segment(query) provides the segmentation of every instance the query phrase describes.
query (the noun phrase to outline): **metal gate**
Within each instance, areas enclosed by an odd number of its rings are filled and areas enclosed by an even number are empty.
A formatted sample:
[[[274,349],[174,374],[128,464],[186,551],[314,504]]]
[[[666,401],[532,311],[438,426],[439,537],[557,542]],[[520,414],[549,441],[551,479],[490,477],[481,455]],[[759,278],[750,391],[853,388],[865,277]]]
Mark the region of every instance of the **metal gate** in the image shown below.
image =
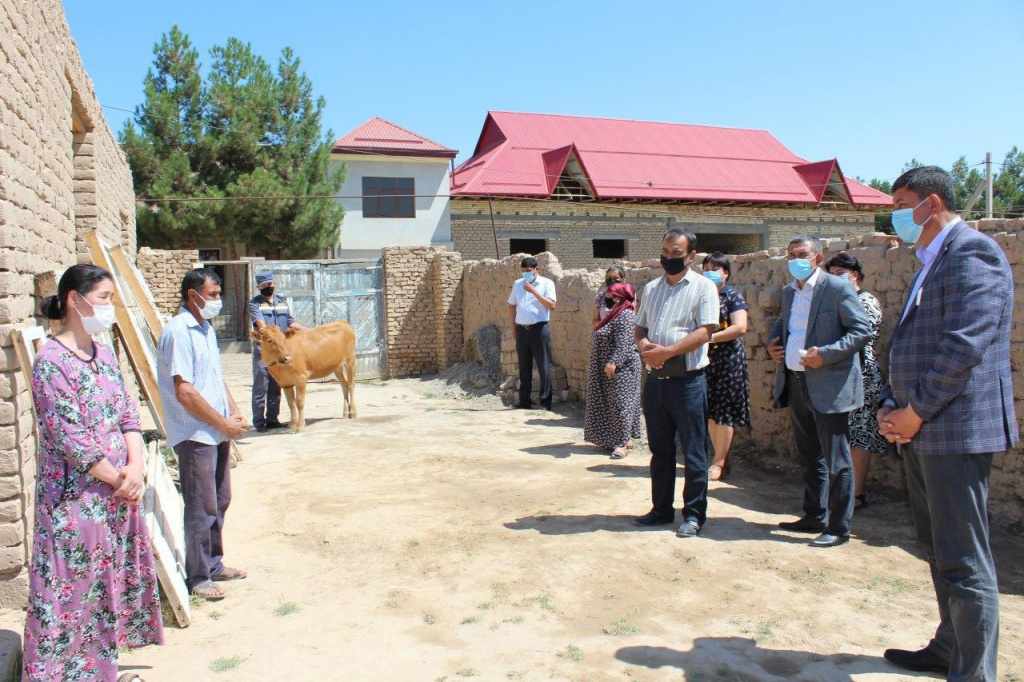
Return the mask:
[[[338,320],[348,321],[356,332],[357,346],[357,378],[379,378],[386,374],[386,338],[384,332],[385,307],[381,260],[350,262],[326,261],[263,261],[254,263],[254,271],[269,271],[274,273],[275,293],[287,299],[295,320],[305,326],[317,326]]]

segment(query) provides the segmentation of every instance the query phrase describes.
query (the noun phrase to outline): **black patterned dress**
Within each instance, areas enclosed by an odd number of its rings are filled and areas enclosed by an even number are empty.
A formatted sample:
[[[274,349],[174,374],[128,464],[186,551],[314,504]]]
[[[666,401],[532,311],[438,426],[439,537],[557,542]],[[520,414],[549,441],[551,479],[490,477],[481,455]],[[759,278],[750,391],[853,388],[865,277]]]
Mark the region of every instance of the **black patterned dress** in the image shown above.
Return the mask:
[[[610,450],[624,446],[632,439],[641,438],[641,393],[640,386],[642,362],[634,344],[635,313],[628,309],[618,314],[611,322],[593,332],[591,345],[586,397],[586,410],[584,436],[585,441]],[[614,363],[618,369],[612,379],[608,379],[603,371],[608,362]]]
[[[850,413],[849,421],[850,429],[850,446],[874,453],[885,453],[888,449],[888,443],[878,432],[878,425],[876,417],[877,405],[882,384],[882,377],[875,353],[875,344],[878,338],[882,317],[881,307],[876,297],[866,291],[859,291],[858,298],[870,322],[872,331],[871,338],[863,348],[860,357],[862,368],[864,399],[863,406]]]
[[[708,416],[721,426],[742,426],[750,423],[749,377],[744,343],[742,337],[729,341],[711,344],[709,351],[710,364],[706,371],[708,398]],[[720,324],[716,333],[726,330],[731,324],[730,315],[735,312],[749,309],[742,296],[733,286],[726,285],[719,292],[720,312]]]

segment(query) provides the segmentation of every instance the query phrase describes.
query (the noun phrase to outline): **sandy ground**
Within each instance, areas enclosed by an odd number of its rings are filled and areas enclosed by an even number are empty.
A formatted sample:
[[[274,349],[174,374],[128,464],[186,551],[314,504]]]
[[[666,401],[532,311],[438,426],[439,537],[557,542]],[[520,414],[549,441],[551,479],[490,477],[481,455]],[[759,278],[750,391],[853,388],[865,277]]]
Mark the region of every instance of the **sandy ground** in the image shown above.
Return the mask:
[[[879,500],[855,519],[855,540],[837,549],[819,550],[806,547],[807,536],[778,532],[774,525],[799,511],[799,481],[738,466],[729,481],[712,485],[708,523],[699,539],[678,539],[670,529],[638,530],[629,521],[649,508],[648,456],[641,451],[618,463],[583,443],[580,407],[563,405],[555,413],[507,410],[494,397],[466,398],[434,381],[402,380],[357,385],[358,420],[341,420],[341,392],[336,383],[310,386],[306,432],[253,434],[240,443],[246,460],[233,471],[234,499],[226,523],[228,563],[249,569],[248,580],[226,584],[229,596],[221,602],[194,604],[191,628],[166,627],[166,645],[125,653],[121,663],[148,680],[681,680],[910,680],[880,658],[885,647],[917,648],[928,640],[937,618],[926,564],[915,555],[906,502]],[[1024,680],[1024,541],[1001,529],[995,538],[1002,598],[1001,680]],[[235,398],[248,405],[250,386],[248,356],[224,356]],[[2,620],[14,630],[19,615],[8,612]]]

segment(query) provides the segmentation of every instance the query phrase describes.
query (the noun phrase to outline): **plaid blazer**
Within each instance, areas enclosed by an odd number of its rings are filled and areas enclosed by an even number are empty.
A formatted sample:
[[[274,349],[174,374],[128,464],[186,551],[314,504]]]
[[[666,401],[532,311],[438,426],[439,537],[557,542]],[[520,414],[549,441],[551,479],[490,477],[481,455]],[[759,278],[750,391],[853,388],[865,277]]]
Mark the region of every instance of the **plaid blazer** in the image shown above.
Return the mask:
[[[853,411],[863,405],[863,382],[859,356],[861,350],[871,337],[871,325],[852,285],[844,278],[840,278],[821,271],[811,300],[805,344],[806,349],[817,345],[824,364],[822,368],[804,370],[808,393],[815,410],[820,413],[839,413]],[[782,289],[781,314],[774,325],[768,339],[779,338],[784,348],[789,338],[789,319],[796,290],[796,282],[791,282]],[[773,402],[775,408],[788,407],[788,398],[785,360],[777,368]]]
[[[1010,356],[1010,341],[1014,288],[1011,269],[1002,249],[992,239],[959,221],[951,229],[905,318],[895,326],[891,339],[889,384],[882,389],[880,400],[892,400],[900,407],[910,405],[925,422],[913,440],[915,450],[923,455],[1001,452],[1012,448],[1018,440],[1018,425],[1014,409]]]

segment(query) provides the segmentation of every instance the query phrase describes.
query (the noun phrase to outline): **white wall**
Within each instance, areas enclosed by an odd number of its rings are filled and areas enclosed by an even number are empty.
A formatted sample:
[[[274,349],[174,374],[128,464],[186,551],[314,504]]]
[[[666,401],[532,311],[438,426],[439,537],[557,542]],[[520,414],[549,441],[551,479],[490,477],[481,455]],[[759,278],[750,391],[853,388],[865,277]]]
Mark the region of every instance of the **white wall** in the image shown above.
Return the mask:
[[[449,163],[447,159],[419,159],[407,157],[394,157],[347,155],[333,155],[332,163],[344,162],[348,168],[345,182],[339,194],[346,196],[358,196],[362,194],[362,177],[393,177],[414,178],[415,194],[439,196],[418,196],[415,201],[416,218],[363,218],[361,199],[338,199],[346,210],[341,229],[341,257],[356,257],[358,252],[372,252],[378,254],[383,247],[441,246],[452,249],[450,221],[449,178]]]

